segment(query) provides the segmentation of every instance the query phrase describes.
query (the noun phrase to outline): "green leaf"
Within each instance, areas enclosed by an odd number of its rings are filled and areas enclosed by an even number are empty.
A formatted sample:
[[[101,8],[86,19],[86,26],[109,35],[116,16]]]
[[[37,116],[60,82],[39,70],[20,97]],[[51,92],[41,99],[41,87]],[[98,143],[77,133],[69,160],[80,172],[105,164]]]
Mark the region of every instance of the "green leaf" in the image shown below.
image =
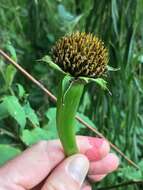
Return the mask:
[[[143,160],[141,160],[138,164],[141,169],[143,170]]]
[[[0,107],[0,120],[4,119],[5,118],[9,116],[7,115],[9,115],[7,110],[3,102],[2,104],[1,102]]]
[[[103,90],[107,90],[110,95],[112,95],[112,94],[108,88],[107,85],[107,81],[105,81],[105,80],[101,78],[97,78],[95,79],[92,78],[88,80],[91,81],[92,83],[92,81],[97,83]]]
[[[11,139],[11,136],[6,135],[8,134],[2,134],[4,135],[0,135],[0,144],[5,144],[10,145],[15,143],[15,141],[12,137]],[[2,132],[1,131],[1,133],[2,133]]]
[[[15,148],[11,146],[7,145],[0,144],[0,165],[2,165],[8,161],[9,160],[13,158],[19,154],[21,153],[20,149]]]
[[[79,77],[79,81],[80,80],[86,83],[95,82],[102,88],[105,90],[106,90],[110,91],[109,90],[107,87],[107,81],[103,80],[105,79],[99,78],[95,78],[83,77]]]
[[[83,114],[78,112],[77,115],[78,116],[86,122],[91,126],[94,128],[96,128],[95,124],[86,116]],[[76,127],[77,125],[76,129],[76,133],[77,132],[81,131],[79,130],[86,127],[81,123],[77,121]]]
[[[105,80],[101,78],[96,78],[98,79],[91,79],[89,80],[95,82],[102,88],[104,89],[102,90],[108,90],[109,91],[107,87],[107,81],[105,81]]]
[[[143,54],[142,54],[138,57],[138,61],[142,64],[143,64]]]
[[[47,125],[43,128],[46,128],[49,133],[51,134],[51,138],[54,139],[54,138],[58,138],[58,136],[56,126],[56,109],[54,106],[53,108],[49,108],[45,115],[46,115],[46,116],[48,119],[49,120],[48,125]]]
[[[101,86],[104,90],[107,89],[107,83],[104,79],[100,78],[95,79],[92,81],[94,81]]]
[[[36,129],[31,130],[31,131],[27,129],[23,130],[21,138],[24,143],[28,146],[36,143],[40,141],[41,140],[47,140],[51,139],[51,133],[48,131],[38,127],[34,128]]]
[[[0,109],[3,110],[2,115],[0,112],[0,118],[3,118],[4,116],[7,117],[9,115],[15,119],[22,129],[25,127],[26,121],[26,116],[24,111],[22,107],[19,103],[18,100],[15,96],[6,96],[3,98],[3,102],[0,105]]]
[[[25,106],[23,107],[25,112],[26,118],[28,118],[28,119],[32,124],[34,127],[37,126],[39,126],[39,120],[35,112],[31,107],[28,101],[27,104],[23,105]]]
[[[15,49],[12,45],[10,41],[6,44],[6,47],[5,48],[10,52],[11,56],[12,59],[16,61],[17,61],[17,57]]]
[[[4,84],[5,81],[5,73],[4,69],[5,65],[4,61],[1,59],[0,60],[0,78],[1,76],[0,81],[0,87],[2,91],[3,82]]]
[[[12,82],[13,82],[14,78],[15,75],[17,70],[16,69],[12,64],[8,64],[10,65],[7,65],[5,72],[5,77],[6,85],[7,87],[11,86]],[[16,51],[15,50],[11,43],[12,42],[8,42],[6,45],[6,49],[10,52],[11,58],[16,61],[17,61]]]
[[[5,73],[5,77],[6,85],[7,87],[11,86],[12,83],[14,79],[15,73],[16,75],[16,68],[12,65],[8,65],[6,68]]]
[[[68,21],[71,21],[76,17],[73,15],[64,8],[66,7],[61,4],[59,4],[58,7],[58,13],[61,18]]]
[[[49,66],[55,70],[56,70],[64,74],[66,74],[58,65],[53,62],[50,56],[47,55],[45,56],[40,60],[38,61],[42,61],[48,63]]]
[[[129,167],[122,168],[119,173],[119,177],[120,176],[125,179],[136,181],[137,180],[142,180],[142,175],[141,170],[137,170],[134,168],[127,166]]]
[[[107,68],[108,71],[119,71],[121,69],[119,68],[114,68],[108,65]]]
[[[143,160],[141,160],[138,164],[139,167],[141,171],[143,177]]]
[[[18,94],[19,98],[21,98],[25,95],[25,91],[23,86],[20,84],[15,85],[17,86],[18,90]]]

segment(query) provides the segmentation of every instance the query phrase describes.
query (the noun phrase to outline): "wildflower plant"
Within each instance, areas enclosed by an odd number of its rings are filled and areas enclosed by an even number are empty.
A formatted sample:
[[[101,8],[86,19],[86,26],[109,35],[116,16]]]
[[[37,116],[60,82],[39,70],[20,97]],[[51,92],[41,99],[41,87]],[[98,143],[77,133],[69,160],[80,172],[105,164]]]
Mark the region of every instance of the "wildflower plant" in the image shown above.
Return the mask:
[[[92,34],[87,34],[84,32],[76,32],[59,39],[51,51],[51,57],[45,56],[42,60],[61,73],[59,81],[58,93],[57,102],[57,109],[56,120],[59,137],[64,148],[65,154],[68,156],[74,154],[78,152],[78,148],[76,143],[75,132],[75,117],[80,101],[84,88],[84,86],[90,82],[95,82],[100,85],[103,89],[107,89],[106,82],[102,77],[107,71],[107,65],[109,57],[107,48],[105,47],[103,42]]]

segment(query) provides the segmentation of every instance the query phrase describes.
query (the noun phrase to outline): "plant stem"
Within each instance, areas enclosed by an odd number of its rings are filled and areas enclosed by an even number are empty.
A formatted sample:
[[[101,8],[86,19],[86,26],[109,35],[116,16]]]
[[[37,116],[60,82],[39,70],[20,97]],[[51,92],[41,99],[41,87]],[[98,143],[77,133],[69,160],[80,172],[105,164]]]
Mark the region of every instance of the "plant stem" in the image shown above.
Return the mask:
[[[78,148],[76,143],[75,130],[75,117],[80,100],[84,88],[84,84],[79,81],[75,81],[71,83],[67,92],[63,93],[62,84],[63,86],[63,80],[61,80],[58,92],[59,92],[57,102],[57,118],[56,116],[57,122],[57,128],[59,135],[59,137],[61,141],[64,148],[65,154],[68,156],[74,154],[78,152]]]

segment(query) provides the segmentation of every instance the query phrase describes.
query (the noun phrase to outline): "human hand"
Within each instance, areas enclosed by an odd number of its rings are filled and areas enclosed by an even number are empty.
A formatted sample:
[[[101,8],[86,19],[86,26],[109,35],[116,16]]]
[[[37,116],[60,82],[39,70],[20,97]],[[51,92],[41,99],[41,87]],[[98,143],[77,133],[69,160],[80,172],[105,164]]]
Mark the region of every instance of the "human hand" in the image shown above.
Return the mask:
[[[113,171],[118,168],[119,161],[116,155],[112,153],[109,153],[110,148],[108,142],[104,139],[80,136],[76,139],[81,153],[65,158],[65,156],[61,144],[59,140],[42,141],[34,145],[23,152],[23,153],[0,168],[0,190],[30,190],[28,189],[37,190],[86,190],[90,190],[91,188],[89,184],[85,180],[88,171],[88,178],[93,181],[99,181],[105,177],[109,173]]]

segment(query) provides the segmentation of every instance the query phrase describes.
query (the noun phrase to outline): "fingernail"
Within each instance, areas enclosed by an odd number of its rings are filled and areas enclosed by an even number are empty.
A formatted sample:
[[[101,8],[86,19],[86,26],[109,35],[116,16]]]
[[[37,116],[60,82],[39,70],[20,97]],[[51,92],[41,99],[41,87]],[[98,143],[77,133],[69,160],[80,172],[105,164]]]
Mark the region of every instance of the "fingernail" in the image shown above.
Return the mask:
[[[69,162],[68,166],[67,170],[68,168],[68,172],[74,180],[76,180],[80,185],[81,186],[87,174],[89,167],[89,163],[88,159],[84,156],[83,155],[79,155],[79,156],[72,157],[74,158]]]
[[[87,150],[87,152],[85,154],[88,158],[90,161],[97,160],[101,159],[100,158],[100,147],[103,145],[105,140],[101,138],[95,138],[89,137],[88,140],[91,146],[91,148]]]

